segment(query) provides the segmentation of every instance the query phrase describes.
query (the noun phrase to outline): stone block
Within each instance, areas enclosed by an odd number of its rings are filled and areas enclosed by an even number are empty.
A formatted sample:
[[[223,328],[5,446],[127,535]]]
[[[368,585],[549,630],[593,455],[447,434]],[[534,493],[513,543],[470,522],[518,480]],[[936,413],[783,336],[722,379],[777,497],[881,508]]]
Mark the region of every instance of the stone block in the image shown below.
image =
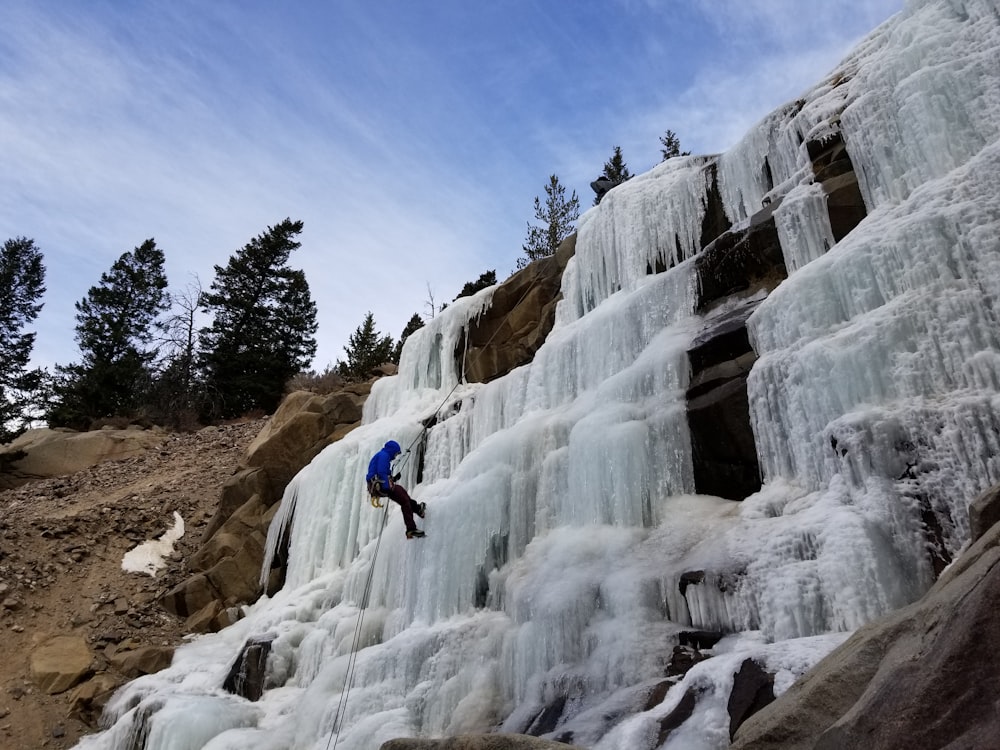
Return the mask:
[[[53,636],[43,642],[30,654],[30,668],[33,679],[43,691],[49,694],[61,693],[71,688],[91,674],[92,670],[93,655],[83,637],[74,635]]]

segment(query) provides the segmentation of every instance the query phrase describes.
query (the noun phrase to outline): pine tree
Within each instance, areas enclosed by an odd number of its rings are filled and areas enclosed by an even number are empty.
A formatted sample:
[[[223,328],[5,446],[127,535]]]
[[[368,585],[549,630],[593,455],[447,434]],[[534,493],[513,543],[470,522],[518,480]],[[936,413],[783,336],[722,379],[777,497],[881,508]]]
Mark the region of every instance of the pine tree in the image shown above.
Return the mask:
[[[398,364],[400,359],[403,344],[410,335],[424,326],[424,322],[418,314],[414,313],[404,328],[400,338],[395,347],[392,360],[394,363]]]
[[[36,248],[33,240],[20,237],[5,242],[0,251],[0,443],[7,443],[27,428],[38,407],[37,396],[46,376],[40,369],[29,371],[28,366],[36,333],[25,333],[24,328],[35,320],[42,307],[39,299],[45,290],[44,283],[45,270],[41,251]]]
[[[539,197],[535,197],[534,206],[535,220],[542,222],[542,226],[535,226],[528,222],[528,231],[525,243],[522,247],[525,256],[517,259],[517,269],[523,268],[530,262],[541,258],[553,255],[561,242],[573,231],[574,225],[579,216],[579,200],[574,190],[569,201],[565,197],[565,187],[561,185],[557,176],[553,174],[549,179],[549,183],[545,186],[546,200],[543,208]]]
[[[393,360],[394,346],[392,336],[384,335],[375,329],[373,313],[369,311],[366,315],[363,322],[349,338],[349,344],[343,348],[347,355],[347,361],[338,361],[337,366],[339,374],[350,380],[366,380],[378,366]]]
[[[258,409],[270,414],[276,408],[284,392],[285,383],[295,374],[306,369],[316,351],[316,307],[303,272],[288,267],[289,255],[301,245],[295,238],[302,230],[303,222],[286,219],[257,237],[231,256],[225,267],[215,266],[216,277],[202,299],[202,309],[213,316],[213,323],[199,332],[199,362],[207,389],[214,401],[203,416],[232,417]]]
[[[604,165],[602,173],[597,180],[605,180],[611,183],[611,188],[633,178],[624,160],[620,146],[615,146],[612,156]],[[603,197],[605,191],[595,196],[593,205],[598,205]]]
[[[475,282],[467,282],[463,287],[459,294],[455,298],[455,300],[466,296],[470,296],[481,290],[496,284],[497,282],[495,269],[483,273]]]
[[[50,424],[86,428],[99,418],[134,416],[142,405],[150,383],[150,366],[157,351],[148,347],[154,336],[154,324],[158,316],[169,307],[163,253],[151,238],[132,251],[124,253],[76,305],[76,340],[83,359],[80,363],[57,367],[56,402],[49,416]]]
[[[673,131],[668,129],[664,135],[660,137],[662,161],[679,156],[688,156],[691,152],[682,151],[679,139]]]

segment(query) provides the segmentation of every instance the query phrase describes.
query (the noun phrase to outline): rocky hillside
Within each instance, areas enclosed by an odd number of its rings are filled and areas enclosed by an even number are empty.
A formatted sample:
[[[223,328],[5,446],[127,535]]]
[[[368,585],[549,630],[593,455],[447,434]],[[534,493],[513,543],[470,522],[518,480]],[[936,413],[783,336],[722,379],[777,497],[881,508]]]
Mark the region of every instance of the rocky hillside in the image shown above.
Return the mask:
[[[68,437],[70,441],[86,437],[88,461],[123,456],[61,477],[29,481],[74,451],[51,444],[60,436],[44,435],[41,449],[18,461],[4,486],[29,480],[28,484],[0,491],[0,622],[7,637],[5,652],[16,656],[0,662],[0,748],[67,748],[83,734],[94,731],[103,706],[113,690],[132,678],[164,668],[184,635],[218,629],[261,593],[256,583],[263,558],[262,539],[285,485],[316,453],[360,424],[361,407],[375,379],[396,370],[389,366],[380,368],[367,383],[347,384],[325,397],[296,391],[269,418],[204,429],[196,434],[148,435],[123,431],[103,441],[93,433]],[[518,272],[502,286],[469,338],[470,351],[456,351],[456,359],[488,351],[488,356],[473,356],[478,376],[486,381],[529,360],[551,326],[561,273],[573,251],[573,237],[552,258]],[[156,576],[122,570],[123,555],[147,540],[157,539],[174,526],[174,512],[183,518],[186,532]]]
[[[108,462],[62,477],[39,481],[0,493],[0,616],[4,657],[0,662],[0,746],[7,748],[63,748],[72,746],[81,734],[91,731],[103,693],[144,672],[162,667],[184,635],[183,620],[169,614],[156,602],[188,575],[184,561],[199,547],[203,530],[215,514],[223,484],[236,472],[247,449],[267,420],[256,420],[168,436],[158,447],[134,457]],[[182,516],[186,531],[157,575],[124,572],[121,563],[124,554],[144,541],[157,538],[174,526],[174,511]],[[69,681],[96,674],[80,688],[63,688]]]

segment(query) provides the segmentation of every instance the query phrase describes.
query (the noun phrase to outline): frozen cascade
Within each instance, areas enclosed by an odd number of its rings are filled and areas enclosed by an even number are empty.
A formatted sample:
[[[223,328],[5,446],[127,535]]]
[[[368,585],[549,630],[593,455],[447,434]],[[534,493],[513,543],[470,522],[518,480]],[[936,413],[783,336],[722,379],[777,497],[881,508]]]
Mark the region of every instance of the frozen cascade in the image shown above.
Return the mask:
[[[783,252],[786,268],[790,274],[826,253],[835,243],[826,207],[827,197],[822,187],[814,182],[796,187],[786,195],[774,212],[776,227]]]
[[[935,578],[922,519],[934,515],[941,554],[953,555],[968,539],[967,501],[1000,477],[1000,247],[1000,5],[994,0],[916,0],[860,44],[824,82],[769,116],[721,156],[675,158],[613,190],[579,221],[576,254],[566,269],[554,328],[532,362],[486,384],[466,383],[455,355],[470,322],[490,306],[494,289],[457,301],[406,341],[398,375],[377,382],[365,407],[363,424],[315,458],[289,485],[268,539],[272,555],[283,528],[290,536],[286,586],[250,607],[237,624],[179,648],[171,668],[130,682],[107,706],[108,729],[79,743],[89,750],[326,749],[337,720],[339,749],[373,748],[392,737],[527,730],[552,712],[560,721],[546,733],[595,750],[718,749],[728,746],[727,698],[740,663],[751,656],[773,673],[779,693],[858,626],[921,595]],[[746,386],[764,487],[741,502],[696,494],[687,418],[688,350],[706,322],[698,313],[697,259],[713,174],[729,221],[739,230],[770,204],[789,275],[753,312],[747,326],[757,357]],[[814,181],[807,148],[840,132],[857,173],[869,216],[839,242],[833,242],[822,189]],[[428,505],[427,540],[406,542],[399,512],[392,507],[380,542],[382,515],[368,504],[362,481],[369,457],[390,437],[411,450],[397,462],[403,484]],[[222,691],[224,677],[248,637],[272,636],[265,695],[255,704]],[[693,628],[726,636],[651,709],[644,706],[682,632]],[[691,718],[660,742],[660,723],[690,690],[699,696]],[[361,646],[345,711],[337,718],[356,632]],[[371,572],[368,608],[359,610]]]

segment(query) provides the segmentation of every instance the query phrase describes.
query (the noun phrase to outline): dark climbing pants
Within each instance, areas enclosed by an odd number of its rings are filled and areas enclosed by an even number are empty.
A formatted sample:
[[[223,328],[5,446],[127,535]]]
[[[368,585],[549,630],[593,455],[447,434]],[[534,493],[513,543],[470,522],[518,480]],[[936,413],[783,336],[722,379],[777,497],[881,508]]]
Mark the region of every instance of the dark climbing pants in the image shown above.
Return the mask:
[[[387,496],[401,507],[406,528],[409,532],[417,528],[413,519],[416,504],[408,494],[404,487],[398,484],[393,484],[388,491]]]

